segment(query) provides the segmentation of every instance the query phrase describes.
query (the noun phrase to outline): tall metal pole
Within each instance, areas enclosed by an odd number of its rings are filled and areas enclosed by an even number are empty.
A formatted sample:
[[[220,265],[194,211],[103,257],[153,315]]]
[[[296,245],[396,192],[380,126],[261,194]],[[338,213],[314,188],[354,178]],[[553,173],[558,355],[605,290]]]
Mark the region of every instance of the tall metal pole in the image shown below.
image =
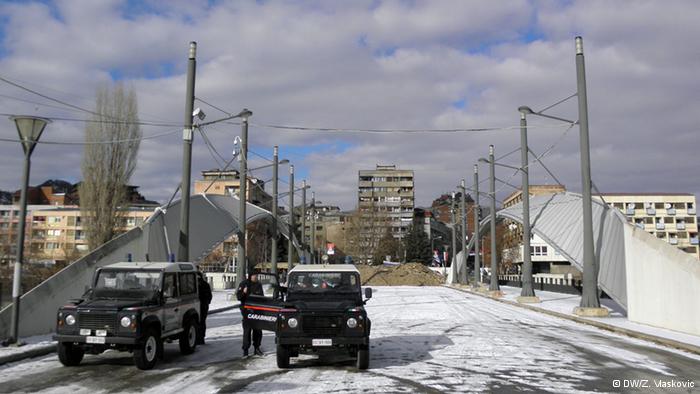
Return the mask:
[[[20,307],[21,285],[21,279],[23,260],[23,254],[25,235],[27,200],[27,191],[29,182],[31,150],[25,149],[25,155],[23,175],[23,180],[20,199],[20,219],[18,233],[16,262],[14,266],[13,287],[13,306],[11,318],[11,326],[12,330],[10,343],[18,343],[19,337],[19,317]]]
[[[521,147],[522,198],[523,212],[523,232],[522,236],[523,242],[522,284],[521,297],[535,297],[533,286],[532,265],[530,251],[530,241],[531,237],[530,232],[529,186],[528,144],[527,139],[527,122],[525,112],[521,111],[520,127]]]
[[[468,257],[467,244],[467,229],[466,206],[466,188],[465,181],[463,178],[461,181],[461,228],[462,226],[461,236],[462,250],[465,262],[463,269],[463,274],[460,275],[459,282],[465,284],[468,282],[467,273],[467,261]]]
[[[475,287],[479,287],[480,283],[480,231],[479,227],[480,223],[480,207],[479,184],[478,165],[474,164],[474,189],[475,193],[474,218],[474,233],[473,231],[475,256],[474,263],[474,267]]]
[[[193,132],[193,119],[196,63],[196,42],[190,42],[187,77],[185,116],[183,135],[183,159],[181,192],[180,228],[178,242],[178,261],[189,261],[189,236],[190,202],[191,165]]]
[[[278,246],[278,233],[277,229],[278,221],[278,173],[279,163],[278,146],[274,146],[273,151],[273,181],[272,192],[273,196],[272,207],[273,224],[271,242],[271,270],[273,274],[277,274]]]
[[[499,291],[498,276],[497,249],[496,234],[496,204],[495,181],[495,169],[494,146],[490,144],[489,149],[490,189],[490,211],[491,219],[490,228],[491,232],[490,237],[491,253],[491,274],[489,291]]]
[[[589,130],[584,55],[582,37],[575,37],[577,82],[577,92],[579,116],[582,186],[583,222],[583,274],[582,295],[580,308],[600,308],[600,304],[597,286],[597,267],[594,249],[592,215],[591,179]]]
[[[311,264],[316,264],[316,252],[315,248],[316,242],[316,221],[315,214],[316,216],[315,196],[315,192],[312,192],[311,203],[311,230],[310,234],[311,240],[310,238]]]
[[[247,234],[246,236],[247,214],[246,210],[248,197],[247,188],[247,162],[248,140],[248,118],[252,115],[251,111],[244,109],[241,113],[241,149],[239,157],[240,162],[239,185],[239,224],[238,247],[237,259],[238,263],[236,269],[236,286],[246,279],[248,267],[246,248]]]
[[[302,262],[306,264],[310,263],[306,261],[306,186],[307,188],[306,180],[302,180],[302,187],[301,196],[302,200],[301,211],[301,241],[300,239],[302,254],[303,254],[303,258]]]
[[[456,210],[456,206],[455,202],[456,196],[454,192],[452,192],[452,198],[450,204],[451,221],[452,225],[451,238],[451,253],[450,260],[452,261],[452,265],[453,273],[456,267],[457,243],[457,237]],[[446,274],[446,268],[447,260],[443,266],[443,274],[447,275]]]
[[[289,171],[289,207],[290,213],[289,224],[288,255],[288,273],[293,267],[293,262],[294,246],[293,242],[295,229],[294,210],[294,166],[290,164]]]

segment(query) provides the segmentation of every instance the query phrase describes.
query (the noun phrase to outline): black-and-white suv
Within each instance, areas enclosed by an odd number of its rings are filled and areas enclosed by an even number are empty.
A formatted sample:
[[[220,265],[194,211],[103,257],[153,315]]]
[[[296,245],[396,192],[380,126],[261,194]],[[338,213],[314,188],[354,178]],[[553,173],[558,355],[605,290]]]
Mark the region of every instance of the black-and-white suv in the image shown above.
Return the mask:
[[[196,267],[191,263],[145,262],[123,262],[106,266],[96,270],[91,287],[80,299],[70,301],[58,310],[56,336],[59,359],[66,366],[78,366],[86,353],[99,354],[108,349],[133,352],[134,362],[139,369],[151,369],[162,355],[164,341],[178,340],[182,354],[191,354],[195,350],[200,311]]]

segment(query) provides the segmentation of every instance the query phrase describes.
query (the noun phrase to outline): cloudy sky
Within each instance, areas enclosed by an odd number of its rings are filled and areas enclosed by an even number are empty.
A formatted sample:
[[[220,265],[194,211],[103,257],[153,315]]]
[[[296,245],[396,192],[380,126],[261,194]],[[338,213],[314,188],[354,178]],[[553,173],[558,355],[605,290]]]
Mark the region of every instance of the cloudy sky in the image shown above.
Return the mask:
[[[252,109],[251,150],[269,158],[274,144],[297,168],[297,180],[307,178],[321,201],[354,209],[358,170],[388,163],[415,170],[417,203],[424,206],[440,194],[452,190],[462,177],[471,185],[473,164],[495,144],[497,157],[519,146],[517,107],[526,104],[537,111],[576,92],[574,36],[583,35],[587,67],[593,180],[603,192],[688,192],[700,195],[698,160],[700,89],[700,3],[693,1],[352,1],[156,1],[0,1],[0,73],[2,77],[75,105],[92,109],[96,85],[119,80],[136,89],[142,121],[182,123],[185,97],[185,73],[189,40],[199,43],[196,96],[229,112]],[[138,168],[132,180],[149,199],[167,200],[180,180],[182,148],[180,127],[143,126],[144,136],[173,132],[141,143]],[[531,117],[530,145],[538,154],[555,145],[543,160],[570,190],[580,191],[578,128]],[[32,184],[51,178],[80,180],[81,146],[43,144],[34,151]],[[0,82],[0,113],[86,119],[85,113],[64,107]],[[346,129],[436,129],[500,127],[504,130],[485,132],[396,134],[337,131],[293,131],[268,128],[265,124]],[[17,189],[20,182],[22,153],[18,143],[0,141],[0,189]],[[239,126],[221,123],[204,129],[222,157],[229,159]],[[55,120],[41,138],[46,141],[82,141],[84,130],[82,122]],[[193,176],[218,165],[198,135],[194,147]],[[547,112],[570,120],[578,118],[575,98]],[[554,183],[540,168],[532,168],[532,183]],[[17,138],[14,126],[8,119],[0,129],[0,138]],[[226,115],[198,101],[210,121]],[[499,168],[498,177],[520,184],[511,172]],[[503,160],[510,165],[519,162],[517,153]],[[267,161],[252,154],[252,167]],[[499,198],[510,192],[508,186],[499,186]],[[270,178],[269,172],[257,171],[261,180]]]

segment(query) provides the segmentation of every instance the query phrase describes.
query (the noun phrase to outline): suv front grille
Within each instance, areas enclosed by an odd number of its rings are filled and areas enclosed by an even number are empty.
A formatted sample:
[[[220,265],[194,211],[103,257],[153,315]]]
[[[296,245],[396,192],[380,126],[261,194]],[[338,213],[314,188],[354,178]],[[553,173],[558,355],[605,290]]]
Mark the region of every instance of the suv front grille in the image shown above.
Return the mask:
[[[322,316],[306,315],[302,317],[302,327],[305,334],[324,335],[334,335],[339,333],[342,329],[342,317],[338,316]]]
[[[90,313],[86,314],[79,314],[79,326],[81,329],[102,330],[107,330],[108,333],[113,333],[116,327],[116,314],[102,313]]]

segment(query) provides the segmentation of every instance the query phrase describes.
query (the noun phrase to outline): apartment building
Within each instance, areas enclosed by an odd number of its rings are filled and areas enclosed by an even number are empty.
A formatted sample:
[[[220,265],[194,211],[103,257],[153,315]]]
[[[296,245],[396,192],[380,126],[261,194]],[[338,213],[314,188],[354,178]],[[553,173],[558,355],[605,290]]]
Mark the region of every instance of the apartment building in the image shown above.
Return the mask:
[[[532,234],[530,242],[530,253],[533,269],[533,273],[564,274],[570,273],[575,277],[580,277],[581,273],[574,267],[569,262],[566,258],[557,252],[557,250],[535,234]],[[522,223],[509,221],[506,224],[509,231],[507,233],[508,240],[520,245],[514,250],[504,251],[504,258],[507,258],[516,264],[522,264],[524,252],[522,242]],[[530,185],[529,190],[530,197],[545,194],[562,193],[567,189],[562,185]],[[507,208],[522,202],[523,198],[522,190],[516,190],[504,199],[503,207]]]
[[[629,222],[634,225],[694,256],[700,258],[698,233],[697,208],[695,195],[688,193],[606,193],[601,196],[605,203],[620,210],[626,217]]]
[[[387,227],[396,238],[403,238],[412,224],[415,204],[414,177],[414,171],[398,169],[395,165],[377,165],[374,170],[360,170],[358,174],[358,206],[362,219],[365,234],[377,233],[382,235]]]
[[[0,263],[7,263],[15,260],[17,249],[18,233],[20,217],[20,208],[18,205],[6,204],[0,206]],[[28,222],[31,222],[31,216],[33,211],[46,208],[48,207],[44,205],[28,205],[27,210]],[[25,234],[30,233],[27,228]]]
[[[227,170],[214,169],[201,171],[202,179],[194,181],[194,194],[199,194],[203,193],[215,195],[230,195],[237,194],[240,187],[240,174],[238,170]],[[248,176],[246,188],[246,195],[247,201],[267,209],[271,209],[272,198],[265,190],[265,181],[256,178]]]
[[[60,207],[49,205],[29,205],[27,211],[27,217],[25,233],[25,251],[28,261],[49,261],[60,262],[73,261],[88,251],[88,247],[80,208],[76,206]],[[19,207],[15,205],[1,205],[0,210],[0,260],[6,263],[14,262],[16,255],[16,246],[19,221]],[[119,232],[125,232],[143,223],[153,212],[153,207],[131,207],[120,211]]]

